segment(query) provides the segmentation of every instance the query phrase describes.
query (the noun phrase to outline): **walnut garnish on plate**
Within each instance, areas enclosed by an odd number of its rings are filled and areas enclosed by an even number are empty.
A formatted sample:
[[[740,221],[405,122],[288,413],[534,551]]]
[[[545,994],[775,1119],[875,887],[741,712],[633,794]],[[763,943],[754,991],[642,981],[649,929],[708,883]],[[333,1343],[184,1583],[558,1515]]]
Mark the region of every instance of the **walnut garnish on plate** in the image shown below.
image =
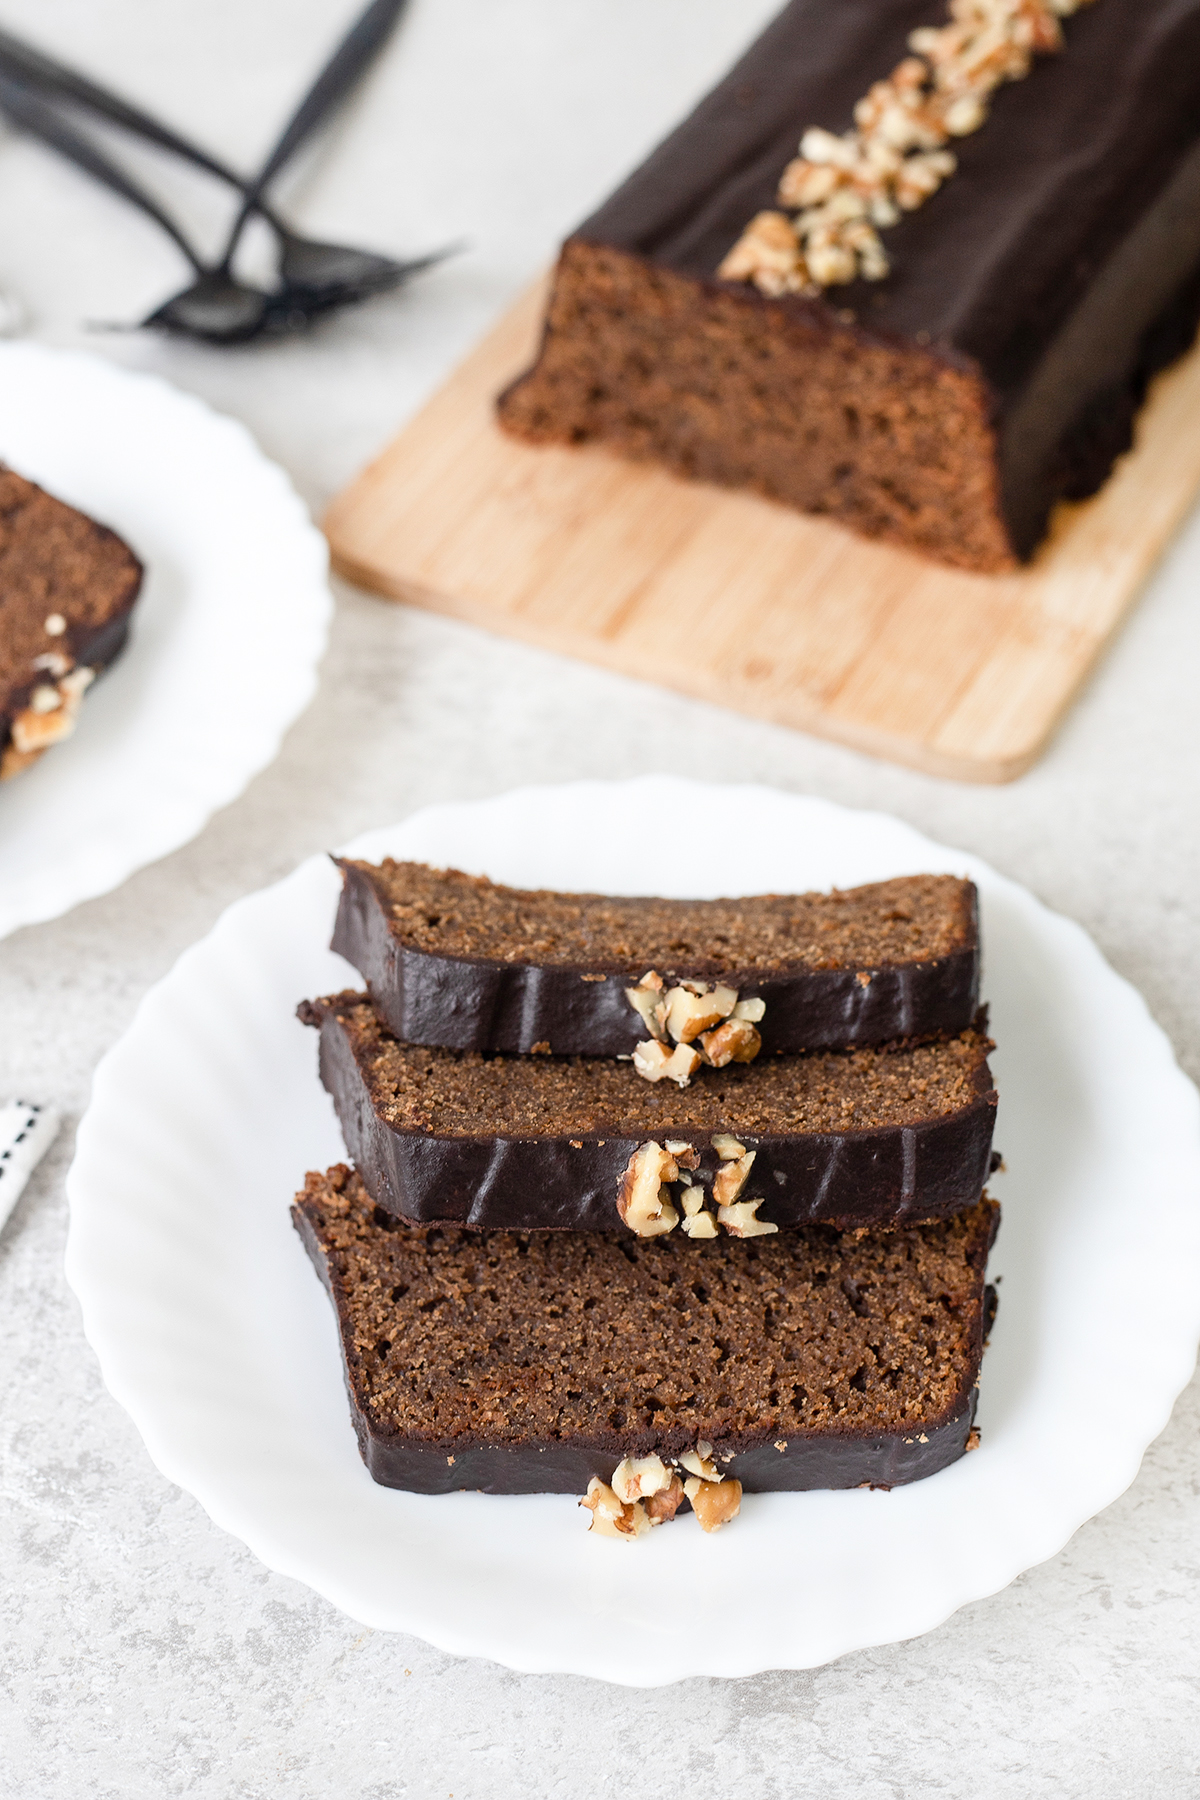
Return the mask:
[[[632,1540],[650,1530],[650,1522],[641,1503],[624,1504],[611,1487],[596,1478],[592,1478],[585,1496],[578,1504],[592,1513],[589,1529],[602,1536]]]
[[[686,1496],[703,1531],[708,1534],[738,1515],[743,1491],[741,1482],[718,1471],[710,1442],[699,1441],[694,1450],[686,1451],[673,1461],[665,1461],[656,1454],[624,1458],[614,1471],[610,1485],[593,1476],[580,1505],[592,1513],[589,1529],[600,1535],[634,1541],[655,1526],[673,1519]]]

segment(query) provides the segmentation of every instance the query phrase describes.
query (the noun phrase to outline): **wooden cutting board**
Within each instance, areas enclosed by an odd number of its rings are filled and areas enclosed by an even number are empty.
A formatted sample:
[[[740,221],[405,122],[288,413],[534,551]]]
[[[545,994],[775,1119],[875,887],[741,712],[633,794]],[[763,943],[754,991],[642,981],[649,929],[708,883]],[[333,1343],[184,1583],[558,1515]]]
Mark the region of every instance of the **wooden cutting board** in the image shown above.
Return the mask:
[[[940,775],[981,782],[1010,781],[1037,759],[1200,487],[1200,349],[1158,379],[1140,419],[1137,443],[1096,498],[1058,510],[1049,539],[1031,566],[1011,576],[958,573],[751,496],[694,483],[590,449],[530,448],[503,436],[492,420],[493,396],[533,358],[546,287],[543,282],[520,300],[393,443],[334,501],[325,523],[336,569],[359,586]]]

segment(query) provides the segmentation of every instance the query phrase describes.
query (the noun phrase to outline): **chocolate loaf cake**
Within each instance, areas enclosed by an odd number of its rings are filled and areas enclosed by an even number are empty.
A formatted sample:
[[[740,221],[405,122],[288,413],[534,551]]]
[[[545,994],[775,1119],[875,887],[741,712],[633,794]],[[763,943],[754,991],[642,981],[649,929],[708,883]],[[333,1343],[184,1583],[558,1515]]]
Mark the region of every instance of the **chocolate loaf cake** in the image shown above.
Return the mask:
[[[913,875],[831,894],[765,895],[733,900],[685,901],[517,890],[461,873],[387,859],[379,866],[339,858],[344,880],[332,945],[364,975],[376,1008],[394,1034],[410,1043],[483,1051],[628,1056],[648,1034],[647,1019],[628,996],[652,969],[669,985],[682,979],[722,985],[731,997],[761,1001],[754,1018],[763,1053],[792,1052],[963,1032],[978,1007],[979,941],[975,885],[950,875]]]
[[[73,731],[81,700],[95,676],[119,654],[126,641],[130,615],[142,584],[142,564],[117,535],[12,471],[0,465],[0,780],[17,774]]]
[[[939,0],[792,0],[736,68],[562,249],[537,364],[499,399],[501,425],[531,443],[599,443],[701,480],[742,487],[973,571],[1002,571],[1032,554],[1056,500],[1092,494],[1125,448],[1150,376],[1191,344],[1200,310],[1200,0],[1003,0],[954,0],[949,24]]]
[[[700,1247],[672,1238],[646,1242],[608,1233],[531,1235],[406,1227],[374,1204],[360,1176],[341,1166],[308,1177],[293,1209],[293,1220],[337,1311],[354,1426],[364,1461],[376,1482],[419,1492],[583,1492],[593,1478],[608,1483],[621,1459],[654,1455],[673,1461],[708,1454],[725,1477],[750,1491],[889,1486],[932,1475],[969,1448],[990,1296],[983,1277],[999,1209],[986,1198],[945,1222],[901,1231],[840,1234],[814,1225],[750,1244],[729,1239]]]
[[[769,1058],[707,1071],[686,1090],[642,1081],[631,1062],[593,1058],[507,1057],[416,1046],[397,1040],[361,993],[346,993],[300,1006],[299,1018],[320,1030],[320,1069],[362,1179],[380,1208],[414,1223],[448,1222],[482,1228],[612,1230],[624,1214],[618,1209],[636,1157],[649,1146],[679,1165],[662,1183],[679,1181],[684,1231],[698,1230],[682,1199],[685,1186],[703,1203],[763,1206],[753,1231],[821,1221],[852,1227],[944,1217],[977,1201],[989,1170],[996,1098],[987,1061],[990,1042],[979,1029],[934,1044]],[[734,1193],[720,1171],[733,1161],[743,1176]]]

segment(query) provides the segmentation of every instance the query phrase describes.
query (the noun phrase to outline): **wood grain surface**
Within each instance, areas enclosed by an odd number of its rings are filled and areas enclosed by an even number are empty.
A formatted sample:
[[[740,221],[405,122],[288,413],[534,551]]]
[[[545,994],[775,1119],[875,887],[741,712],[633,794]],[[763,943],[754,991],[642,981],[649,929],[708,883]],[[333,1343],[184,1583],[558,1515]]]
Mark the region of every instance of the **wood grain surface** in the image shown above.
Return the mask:
[[[981,782],[1011,781],[1035,761],[1124,616],[1200,486],[1200,349],[1158,379],[1140,418],[1136,445],[1094,500],[1058,508],[1049,537],[1029,568],[1004,577],[963,574],[755,497],[677,478],[650,465],[622,461],[599,449],[529,448],[504,436],[493,422],[493,396],[533,358],[546,288],[539,281],[507,314],[399,436],[334,502],[324,523],[336,569],[359,586],[940,775]]]

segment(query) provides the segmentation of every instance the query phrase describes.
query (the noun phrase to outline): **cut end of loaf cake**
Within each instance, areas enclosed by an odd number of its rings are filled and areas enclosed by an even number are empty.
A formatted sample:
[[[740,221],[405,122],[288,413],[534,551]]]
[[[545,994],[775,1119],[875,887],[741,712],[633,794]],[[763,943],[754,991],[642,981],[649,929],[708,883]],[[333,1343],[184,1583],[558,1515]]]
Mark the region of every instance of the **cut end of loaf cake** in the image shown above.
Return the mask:
[[[496,413],[503,430],[530,443],[601,444],[628,458],[656,461],[686,478],[745,489],[971,571],[1002,572],[1019,563],[1001,512],[999,470],[988,388],[970,364],[919,346],[883,342],[843,319],[827,300],[767,299],[742,285],[698,280],[615,247],[574,238],[565,245],[557,268],[540,354],[534,366],[499,397]]]
[[[986,1198],[951,1219],[907,1230],[839,1233],[812,1226],[753,1241],[638,1240],[607,1233],[522,1233],[410,1228],[376,1208],[357,1173],[339,1166],[307,1177],[292,1216],[336,1308],[355,1424],[363,1456],[377,1481],[418,1491],[583,1492],[593,1477],[608,1483],[621,1459],[652,1454],[675,1460],[708,1442],[719,1467],[749,1490],[890,1484],[934,1472],[967,1448],[987,1317],[984,1272],[999,1209]]]

